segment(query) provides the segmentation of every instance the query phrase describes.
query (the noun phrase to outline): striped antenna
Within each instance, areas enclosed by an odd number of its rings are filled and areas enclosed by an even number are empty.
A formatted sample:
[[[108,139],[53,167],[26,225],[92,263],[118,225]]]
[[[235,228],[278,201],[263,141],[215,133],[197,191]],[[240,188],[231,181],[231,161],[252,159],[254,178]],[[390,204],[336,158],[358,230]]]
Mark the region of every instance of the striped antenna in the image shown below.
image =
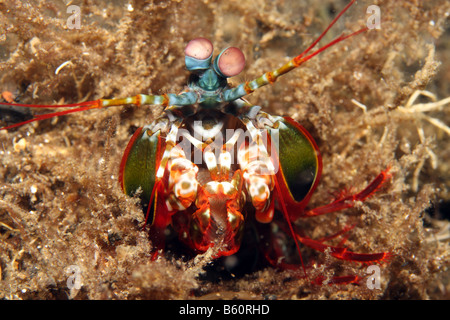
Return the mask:
[[[307,49],[284,65],[273,71],[268,72],[257,78],[251,81],[248,81],[224,92],[224,101],[233,101],[245,96],[266,85],[274,83],[279,77],[298,67],[318,54],[324,51],[330,47],[351,37],[355,36],[368,30],[368,26],[357,31],[347,35],[342,35],[324,46],[309,54],[308,54],[327,33],[330,29],[349,8],[353,5],[356,0],[352,0],[332,21],[326,29],[322,33]]]

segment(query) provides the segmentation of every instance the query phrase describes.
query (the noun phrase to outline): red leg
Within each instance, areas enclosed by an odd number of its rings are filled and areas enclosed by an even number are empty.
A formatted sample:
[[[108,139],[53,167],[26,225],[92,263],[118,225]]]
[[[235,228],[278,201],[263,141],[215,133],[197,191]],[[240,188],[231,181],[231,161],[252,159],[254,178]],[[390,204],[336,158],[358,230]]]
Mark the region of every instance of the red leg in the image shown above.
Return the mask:
[[[293,227],[289,219],[284,202],[280,201],[281,208],[289,228],[281,226],[287,234],[291,234],[294,238],[297,249],[301,259],[301,255],[299,242],[315,250],[322,252],[328,251],[333,257],[343,260],[359,262],[365,264],[387,262],[392,256],[391,252],[371,253],[373,254],[357,253],[353,252],[341,246],[345,243],[347,237],[340,241],[339,246],[332,246],[323,243],[326,241],[332,239],[344,234],[355,226],[348,226],[335,234],[316,240],[300,235]],[[320,215],[352,207],[355,205],[356,201],[363,201],[375,193],[391,176],[388,172],[389,168],[382,172],[364,189],[358,193],[340,198],[330,204],[315,209],[309,210],[299,217],[308,217]],[[267,260],[272,264],[285,269],[291,269],[295,268],[295,264],[285,263],[280,258],[284,256],[282,252],[273,248],[274,257],[266,253]],[[356,276],[347,276],[341,277],[333,278],[330,283],[340,284],[347,283],[356,283],[361,279]],[[306,272],[302,258],[301,263],[306,277]],[[277,191],[281,195],[278,183],[276,183]],[[324,280],[317,279],[312,282]]]
[[[314,240],[313,239],[296,234],[298,241],[311,248],[318,251],[323,252],[329,250],[330,254],[334,257],[338,259],[344,260],[353,261],[364,263],[379,263],[388,261],[392,257],[392,253],[388,252],[374,253],[370,254],[360,253],[356,253],[348,250],[347,248],[327,245],[320,241]]]
[[[347,260],[363,262],[364,263],[375,263],[388,260],[391,255],[390,253],[372,254],[360,254],[351,252],[344,248],[335,247],[324,244],[322,242],[332,239],[344,234],[355,227],[353,226],[348,226],[337,233],[320,239],[321,240],[313,240],[306,237],[297,236],[298,241],[314,249],[322,252],[329,248],[334,257]],[[267,251],[264,252],[267,260],[270,264],[285,270],[298,270],[299,266],[298,264],[290,263],[285,262],[284,256],[287,254],[275,246],[272,249],[271,254]],[[358,284],[363,278],[357,275],[348,275],[344,276],[338,276],[327,279],[323,276],[319,276],[312,279],[311,283],[318,285],[323,285],[325,281],[329,285]],[[286,232],[288,231],[286,227],[281,228]]]
[[[374,194],[391,176],[388,172],[389,168],[382,172],[364,189],[361,192],[338,199],[331,203],[330,204],[313,209],[305,211],[300,217],[309,217],[321,215],[337,211],[348,208],[353,207],[357,201],[363,201]]]

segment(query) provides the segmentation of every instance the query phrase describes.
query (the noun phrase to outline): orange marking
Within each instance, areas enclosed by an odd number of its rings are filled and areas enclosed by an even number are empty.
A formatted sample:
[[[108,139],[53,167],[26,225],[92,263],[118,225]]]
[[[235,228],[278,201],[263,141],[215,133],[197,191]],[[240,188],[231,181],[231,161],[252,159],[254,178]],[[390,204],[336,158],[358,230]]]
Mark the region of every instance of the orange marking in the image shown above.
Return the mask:
[[[141,100],[142,102],[141,97],[141,95],[136,95],[135,98],[136,102],[135,100],[135,105],[138,107],[142,106],[141,105]]]
[[[250,82],[245,82],[244,87],[245,92],[248,94],[252,93],[254,91],[250,88],[249,83]]]
[[[273,72],[267,72],[266,75],[266,77],[270,84],[273,84],[277,79],[273,74]]]
[[[303,56],[299,56],[295,57],[292,61],[295,67],[297,67],[301,65],[304,61]]]
[[[169,104],[169,96],[166,94],[161,95],[163,96],[163,99],[162,106],[167,107]]]
[[[3,91],[1,95],[4,100],[9,103],[13,103],[14,102],[14,98],[15,98],[13,94],[12,93],[8,91]]]

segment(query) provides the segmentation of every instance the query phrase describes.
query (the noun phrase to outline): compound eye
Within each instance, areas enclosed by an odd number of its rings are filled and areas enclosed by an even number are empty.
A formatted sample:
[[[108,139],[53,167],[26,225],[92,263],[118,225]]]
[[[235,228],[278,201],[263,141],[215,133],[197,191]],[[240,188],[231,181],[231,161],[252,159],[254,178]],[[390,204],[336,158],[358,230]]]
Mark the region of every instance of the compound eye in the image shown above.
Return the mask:
[[[235,47],[229,47],[223,51],[216,59],[216,71],[220,71],[221,74],[226,77],[232,77],[238,75],[244,69],[245,65],[245,57],[242,51]]]
[[[204,38],[195,38],[188,43],[185,49],[185,54],[186,56],[200,60],[204,60],[208,58],[212,55],[213,50],[213,46],[212,44],[208,39]]]

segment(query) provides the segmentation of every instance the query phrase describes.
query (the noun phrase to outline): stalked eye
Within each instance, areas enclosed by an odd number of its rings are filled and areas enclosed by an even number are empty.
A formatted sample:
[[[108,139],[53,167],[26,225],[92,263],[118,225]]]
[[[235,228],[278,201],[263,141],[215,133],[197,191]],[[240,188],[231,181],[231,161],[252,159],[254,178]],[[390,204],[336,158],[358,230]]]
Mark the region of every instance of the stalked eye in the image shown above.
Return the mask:
[[[220,75],[224,77],[232,77],[238,75],[244,69],[245,65],[245,57],[242,51],[235,47],[229,47],[221,52],[219,56],[215,59],[214,64],[215,71]]]
[[[206,59],[210,57],[213,51],[213,46],[211,42],[207,39],[205,38],[195,38],[188,43],[185,49],[185,55],[196,59],[202,60]]]
[[[187,69],[191,71],[198,70],[204,70],[209,68],[211,63],[212,56],[213,50],[213,45],[208,39],[204,38],[195,38],[188,43],[185,49],[185,61]]]

